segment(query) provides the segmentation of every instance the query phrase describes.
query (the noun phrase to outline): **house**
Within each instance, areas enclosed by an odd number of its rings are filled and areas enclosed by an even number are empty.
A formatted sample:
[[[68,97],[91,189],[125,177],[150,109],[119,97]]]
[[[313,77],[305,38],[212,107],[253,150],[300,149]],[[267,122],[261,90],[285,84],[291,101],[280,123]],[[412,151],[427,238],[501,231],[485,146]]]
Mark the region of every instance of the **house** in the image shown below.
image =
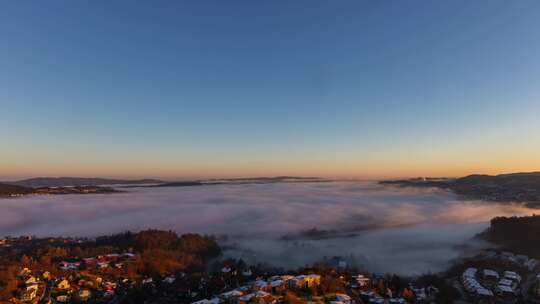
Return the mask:
[[[286,281],[288,282],[287,283],[289,288],[294,288],[301,287],[301,278],[299,278],[295,277],[290,279]]]
[[[357,282],[360,287],[364,287],[368,286],[371,280],[363,275],[361,274],[359,274],[356,279]]]
[[[468,292],[484,297],[489,297],[493,296],[493,293],[489,290],[482,286],[475,278],[469,277],[464,277],[463,281],[463,285]],[[416,295],[416,291],[415,289],[415,293]],[[418,293],[417,296],[418,298]]]
[[[241,291],[237,289],[234,290],[220,294],[222,295],[219,296],[225,300],[229,300],[235,298],[237,298],[243,296],[244,293]]]
[[[305,284],[306,282],[307,287],[317,286],[320,285],[320,280],[321,276],[316,274],[309,274],[311,275],[307,275],[305,279]]]
[[[196,302],[191,303],[194,304],[219,304],[220,302],[219,298],[213,298],[209,300],[208,299],[204,299]]]
[[[376,296],[375,292],[371,290],[367,291],[361,291],[360,293],[360,297],[364,302],[368,302],[373,298]]]
[[[26,302],[32,301],[35,297],[36,298],[38,288],[37,285],[34,285],[30,286],[25,290],[22,292],[21,297],[21,301]]]
[[[502,252],[501,255],[502,258],[514,263],[519,263],[517,258],[513,253],[507,252]]]
[[[81,279],[77,281],[76,284],[76,285],[81,286],[86,286],[87,284],[87,280],[85,279]]]
[[[82,301],[86,301],[91,297],[91,293],[90,290],[86,289],[81,289],[77,294],[78,298]]]
[[[524,265],[528,262],[529,258],[529,257],[525,255],[521,255],[519,254],[515,256],[516,260],[520,263]]]
[[[346,294],[337,293],[336,296],[336,301],[338,301],[345,304],[349,304],[353,302],[352,301],[351,297]]]
[[[106,257],[109,261],[110,260],[114,261],[120,258],[120,254],[112,253],[113,254],[107,254]]]
[[[169,276],[164,279],[163,280],[164,283],[171,284],[175,282],[176,278],[173,276]]]
[[[469,268],[465,270],[462,276],[463,276],[463,278],[469,277],[470,278],[475,278],[476,274],[478,270],[475,268]]]
[[[250,302],[255,296],[255,293],[251,293],[246,295],[245,295],[238,298],[238,303],[241,304],[246,304]],[[195,304],[194,302],[193,304]]]
[[[116,283],[107,281],[107,282],[104,283],[103,286],[104,289],[110,291],[110,290],[114,290],[117,286],[117,284]]]
[[[278,293],[283,292],[286,288],[286,284],[283,280],[280,279],[272,281],[269,283],[272,293]]]
[[[505,271],[504,274],[504,278],[507,279],[515,281],[518,283],[522,282],[521,281],[521,276],[515,272],[513,271]]]
[[[23,268],[19,274],[19,276],[26,276],[30,274],[31,274],[31,270],[28,268]]]
[[[260,304],[266,304],[275,303],[276,301],[274,297],[269,293],[264,291],[259,290],[259,291],[243,296],[239,298],[238,299],[238,303],[241,304],[246,304],[252,301],[253,301]]]
[[[320,275],[312,274],[308,275],[300,275],[295,277],[288,282],[290,288],[309,288],[314,286],[318,286],[320,283]]]
[[[256,290],[269,290],[270,288],[269,283],[267,281],[263,280],[258,280],[253,283],[253,289]]]
[[[83,259],[84,263],[88,266],[95,266],[97,263],[97,259],[92,257],[90,258],[85,258]]]
[[[534,259],[532,259],[528,260],[525,264],[525,267],[527,267],[529,271],[533,271],[538,265],[538,260]]]
[[[101,284],[103,281],[104,280],[100,277],[95,277],[94,282],[95,280],[96,285],[101,285]]]
[[[497,253],[496,251],[490,250],[486,250],[488,251],[483,251],[482,254],[485,258],[489,259],[496,258],[498,254]]]
[[[70,302],[69,301],[70,299],[68,295],[60,295],[56,297],[56,301],[62,303]]]
[[[493,297],[493,293],[492,291],[485,288],[478,288],[476,291],[477,295],[481,297]]]
[[[28,277],[25,281],[25,285],[30,285],[37,284],[37,279],[33,276]]]
[[[384,304],[386,302],[384,298],[379,297],[375,297],[371,299],[370,298],[369,303],[378,304]]]
[[[517,283],[514,281],[508,279],[502,278],[498,283],[499,286],[507,286],[513,289],[515,289],[517,287]]]
[[[65,271],[70,270],[77,270],[80,265],[79,261],[74,263],[63,261],[59,263],[60,268]]]
[[[56,286],[57,288],[61,290],[65,290],[70,288],[70,284],[68,280],[64,279],[60,281]]]
[[[498,285],[496,289],[497,293],[501,295],[507,296],[511,296],[511,297],[515,296],[515,292],[514,289],[509,286],[505,285]]]
[[[492,281],[496,281],[499,279],[499,275],[496,271],[488,269],[484,269],[483,272],[483,277],[485,280]]]
[[[415,295],[417,300],[420,301],[424,301],[427,297],[426,291],[425,288],[412,288],[413,291]]]

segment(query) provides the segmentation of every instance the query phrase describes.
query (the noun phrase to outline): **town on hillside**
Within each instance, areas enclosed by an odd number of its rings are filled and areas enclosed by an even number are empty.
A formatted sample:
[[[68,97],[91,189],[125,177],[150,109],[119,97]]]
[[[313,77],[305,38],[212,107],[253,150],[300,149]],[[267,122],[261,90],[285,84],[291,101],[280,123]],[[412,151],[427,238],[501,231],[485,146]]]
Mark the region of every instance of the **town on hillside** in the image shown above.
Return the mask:
[[[174,232],[149,230],[136,233],[127,233],[93,239],[60,238],[7,237],[0,240],[0,300],[7,303],[194,303],[198,304],[299,303],[361,304],[374,303],[468,303],[540,303],[540,285],[539,264],[537,260],[523,255],[517,255],[510,252],[486,251],[474,257],[462,260],[445,273],[411,278],[388,274],[376,274],[358,270],[348,265],[346,261],[336,257],[327,262],[291,271],[260,265],[248,265],[241,260],[221,259],[219,247],[211,238],[192,234],[178,236]]]

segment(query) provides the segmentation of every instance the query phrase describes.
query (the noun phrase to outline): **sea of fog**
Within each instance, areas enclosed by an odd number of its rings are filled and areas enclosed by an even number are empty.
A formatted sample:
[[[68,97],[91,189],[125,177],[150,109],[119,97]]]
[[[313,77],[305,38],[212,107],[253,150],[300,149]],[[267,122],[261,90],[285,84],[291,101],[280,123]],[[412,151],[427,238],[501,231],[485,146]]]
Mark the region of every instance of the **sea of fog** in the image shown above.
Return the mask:
[[[174,230],[180,233],[192,232],[219,235],[227,256],[240,257],[251,263],[266,263],[281,267],[297,267],[340,255],[349,263],[370,271],[409,274],[440,271],[447,267],[449,262],[462,254],[464,246],[482,246],[470,238],[487,227],[490,218],[500,215],[517,215],[532,214],[532,210],[519,206],[461,200],[453,194],[434,189],[409,189],[384,187],[372,182],[323,182],[319,183],[291,183],[224,185],[160,188],[127,188],[126,192],[113,194],[37,196],[0,200],[0,235],[73,236],[94,236],[130,230],[135,231],[150,228]],[[306,232],[314,228],[319,232],[306,236]]]

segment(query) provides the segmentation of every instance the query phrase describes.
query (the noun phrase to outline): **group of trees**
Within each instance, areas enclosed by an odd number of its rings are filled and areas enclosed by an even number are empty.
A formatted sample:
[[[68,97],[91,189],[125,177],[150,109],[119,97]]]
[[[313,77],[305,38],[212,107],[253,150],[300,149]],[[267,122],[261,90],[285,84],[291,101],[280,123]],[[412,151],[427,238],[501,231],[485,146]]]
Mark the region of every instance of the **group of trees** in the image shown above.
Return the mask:
[[[127,260],[122,268],[110,267],[101,271],[125,277],[156,276],[182,271],[187,272],[204,270],[209,260],[221,255],[221,249],[213,238],[196,234],[186,234],[178,236],[174,231],[147,230],[136,233],[127,232],[98,238],[94,241],[74,242],[67,239],[36,239],[4,251],[0,257],[0,300],[9,298],[17,288],[18,283],[17,274],[25,267],[38,271],[48,271],[56,275],[62,275],[62,271],[57,266],[59,261],[79,261],[83,258],[114,253],[131,252],[136,254],[135,258]],[[87,265],[82,262],[80,268],[84,269]]]
[[[500,246],[504,249],[509,251],[528,255],[536,258],[540,258],[540,246],[537,245],[540,243],[540,216],[536,215],[520,217],[497,217],[491,220],[490,227],[482,235],[483,238]]]
[[[166,250],[177,250],[182,252],[202,255],[206,257],[216,256],[220,254],[221,250],[213,238],[206,236],[202,236],[198,234],[185,234],[178,236],[174,231],[152,230],[147,230],[136,233],[128,232],[107,236],[103,236],[98,238],[93,242],[87,244],[94,247],[113,246],[123,251],[135,251],[140,252],[157,249]]]
[[[20,271],[17,266],[0,260],[0,303],[2,299],[8,299],[17,288],[18,283],[17,278],[18,271]]]
[[[97,238],[95,242],[87,243],[83,251],[94,250],[106,247],[108,252],[136,252],[137,256],[135,260],[127,266],[133,268],[137,273],[147,275],[158,275],[180,271],[198,270],[203,269],[209,260],[220,255],[222,250],[213,238],[196,234],[186,234],[178,236],[175,232],[171,231],[151,230],[146,230],[136,233],[128,232],[107,236]]]

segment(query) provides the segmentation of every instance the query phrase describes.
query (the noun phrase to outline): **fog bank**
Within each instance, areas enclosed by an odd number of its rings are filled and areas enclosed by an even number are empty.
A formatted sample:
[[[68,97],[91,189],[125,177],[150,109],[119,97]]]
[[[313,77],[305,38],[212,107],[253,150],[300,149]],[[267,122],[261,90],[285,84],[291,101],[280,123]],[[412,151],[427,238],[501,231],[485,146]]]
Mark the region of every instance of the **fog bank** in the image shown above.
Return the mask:
[[[241,256],[253,262],[265,262],[288,267],[300,266],[318,260],[324,256],[353,256],[359,263],[374,271],[408,273],[441,270],[449,260],[459,255],[460,251],[456,246],[462,244],[487,226],[487,221],[495,216],[532,214],[531,210],[520,206],[460,200],[453,194],[432,189],[407,189],[385,188],[374,183],[360,182],[331,182],[327,183],[300,183],[202,186],[192,187],[128,189],[125,193],[98,195],[31,196],[22,198],[0,200],[0,235],[12,235],[31,234],[39,236],[61,235],[76,236],[94,236],[130,230],[135,231],[148,228],[171,229],[180,233],[195,232],[230,236],[226,244],[234,247],[227,255]],[[320,239],[303,239],[301,233],[313,228],[331,231],[335,233]],[[283,235],[295,236],[294,240],[281,240]]]

